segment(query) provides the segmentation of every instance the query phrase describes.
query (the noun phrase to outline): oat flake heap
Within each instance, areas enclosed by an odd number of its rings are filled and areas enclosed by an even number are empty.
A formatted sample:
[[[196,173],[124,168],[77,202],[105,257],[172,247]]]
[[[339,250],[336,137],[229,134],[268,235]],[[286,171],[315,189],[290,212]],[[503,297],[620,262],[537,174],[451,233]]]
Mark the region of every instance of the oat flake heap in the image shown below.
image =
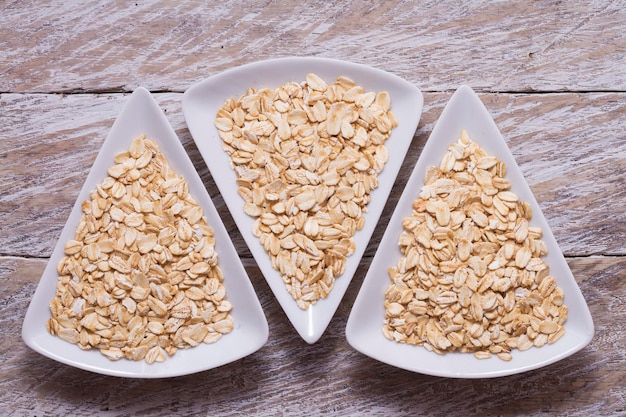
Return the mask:
[[[377,178],[388,158],[385,143],[397,122],[390,110],[390,98],[387,92],[367,92],[347,77],[340,77],[330,86],[317,75],[310,73],[302,83],[288,82],[275,89],[249,89],[242,97],[229,99],[218,112],[215,123],[237,176],[238,191],[244,201],[244,212],[256,219],[253,232],[268,253],[275,269],[279,271],[288,291],[302,310],[328,296],[336,278],[344,272],[346,257],[354,252],[353,234],[364,226],[364,217],[371,191],[378,186]]]
[[[563,294],[542,258],[547,252],[540,228],[530,226],[531,208],[509,189],[505,164],[496,157],[489,155],[467,136],[464,130],[457,143],[450,145],[439,167],[432,167],[427,170],[424,185],[418,199],[414,201],[412,215],[403,219],[404,230],[398,239],[402,255],[396,266],[389,268],[391,283],[385,294],[385,318],[382,331],[386,337],[397,342],[418,345],[441,354],[454,351],[471,352],[478,358],[489,358],[493,353],[503,360],[510,360],[512,349],[524,350],[557,341],[565,332],[563,325],[567,317],[567,308],[563,303]]]
[[[201,208],[188,192],[188,185],[184,179],[172,171],[156,143],[142,136],[133,139],[129,151],[118,154],[106,177],[82,204],[82,215],[73,240],[66,242],[64,257],[57,266],[59,279],[55,298],[50,303],[51,317],[46,324],[49,332],[84,349],[97,349],[111,360],[121,359],[144,360],[148,363],[161,362],[180,349],[214,342],[233,329],[232,307],[226,297],[222,274],[217,262],[213,230],[207,223]]]

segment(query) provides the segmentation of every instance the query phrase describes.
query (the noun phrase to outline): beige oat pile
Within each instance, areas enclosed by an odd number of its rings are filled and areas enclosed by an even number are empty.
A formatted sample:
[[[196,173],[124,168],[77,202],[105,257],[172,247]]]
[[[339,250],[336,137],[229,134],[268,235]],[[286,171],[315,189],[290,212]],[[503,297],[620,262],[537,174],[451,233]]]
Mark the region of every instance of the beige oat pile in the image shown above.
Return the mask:
[[[426,173],[425,182],[418,199],[414,201],[412,215],[403,220],[404,230],[398,239],[402,255],[396,266],[389,268],[391,283],[385,295],[385,318],[382,331],[389,340],[422,346],[441,354],[452,351],[471,352],[478,358],[487,358],[494,354],[504,360],[510,360],[512,349],[524,350],[557,341],[565,332],[563,325],[567,317],[567,308],[563,303],[563,294],[542,258],[547,252],[540,228],[530,226],[531,208],[509,189],[505,164],[496,157],[488,154],[463,132],[457,143],[450,145],[439,167],[431,167]]]
[[[317,75],[310,73],[302,83],[288,82],[275,89],[249,89],[242,97],[229,99],[218,112],[215,124],[237,175],[238,192],[244,200],[243,211],[255,219],[253,231],[269,255],[273,266],[280,273],[286,287],[301,309],[305,309],[328,295],[337,277],[344,272],[346,258],[355,251],[354,233],[362,228],[365,220],[364,213],[370,200],[370,192],[378,186],[377,178],[388,159],[385,143],[397,122],[390,110],[390,98],[387,92],[367,92],[350,79],[341,76],[330,86]]]
[[[115,165],[108,169],[108,175],[82,204],[82,215],[73,239],[65,243],[65,255],[57,267],[59,279],[55,298],[50,303],[51,318],[47,322],[48,332],[84,349],[97,349],[111,360],[121,359],[144,360],[148,363],[161,362],[180,349],[214,342],[233,329],[232,307],[226,296],[222,274],[217,262],[213,230],[207,223],[201,208],[189,193],[186,180],[172,171],[155,142],[142,135],[133,140],[129,151],[115,155]]]

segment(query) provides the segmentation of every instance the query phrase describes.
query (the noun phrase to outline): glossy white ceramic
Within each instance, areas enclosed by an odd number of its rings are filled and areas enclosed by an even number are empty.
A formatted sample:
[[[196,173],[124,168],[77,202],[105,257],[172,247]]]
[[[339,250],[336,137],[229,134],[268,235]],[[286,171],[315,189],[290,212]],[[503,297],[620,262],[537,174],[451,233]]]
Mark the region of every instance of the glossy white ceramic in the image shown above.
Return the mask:
[[[295,329],[306,342],[313,343],[320,338],[333,316],[356,270],[385,204],[421,117],[423,98],[421,91],[414,85],[394,75],[364,65],[329,59],[306,57],[291,57],[258,62],[231,69],[205,79],[187,90],[183,98],[183,111],[189,128],[199,150],[205,160],[234,220],[275,296]],[[222,150],[222,143],[214,124],[217,111],[228,98],[242,96],[248,87],[262,87],[275,88],[289,81],[302,82],[309,72],[316,73],[328,83],[333,83],[338,76],[348,76],[367,91],[387,91],[391,98],[392,111],[399,122],[386,143],[390,157],[379,177],[379,187],[372,192],[364,228],[355,234],[356,251],[347,259],[345,273],[338,278],[328,298],[322,300],[305,311],[299,308],[285,288],[279,273],[273,269],[269,257],[257,239],[251,232],[253,220],[243,212],[243,199],[237,194],[236,175],[230,164],[229,156]]]
[[[123,377],[146,378],[161,378],[189,374],[210,369],[237,360],[254,352],[264,345],[268,337],[268,325],[253,287],[241,263],[237,253],[205,187],[173,129],[156,102],[148,91],[139,87],[129,98],[103,144],[80,192],[34,294],[23,323],[22,338],[30,348],[50,358],[75,367],[98,373]],[[46,322],[50,316],[49,303],[55,295],[55,289],[58,279],[56,268],[62,257],[65,242],[74,237],[75,230],[81,215],[81,202],[89,199],[89,194],[105,177],[115,155],[128,149],[132,139],[145,132],[149,138],[156,141],[174,171],[183,176],[189,184],[189,191],[202,208],[209,224],[214,229],[219,265],[223,272],[226,293],[233,306],[232,316],[235,323],[234,330],[214,344],[201,344],[195,348],[180,350],[164,362],[149,365],[142,361],[137,362],[124,359],[113,362],[96,350],[86,351],[47,333]]]
[[[355,349],[375,359],[400,368],[429,375],[460,378],[482,378],[503,376],[527,371],[548,365],[571,355],[586,346],[593,337],[594,325],[587,305],[546,220],[506,143],[490,114],[476,94],[468,86],[463,86],[456,91],[443,111],[430,136],[397,205],[365,278],[350,315],[346,328],[347,340]],[[431,352],[420,346],[402,344],[387,340],[382,333],[384,314],[384,295],[389,283],[388,267],[394,266],[401,255],[398,246],[398,239],[402,229],[402,219],[411,214],[412,205],[423,185],[426,169],[431,166],[438,166],[449,145],[457,140],[464,128],[470,137],[489,153],[498,157],[507,164],[507,177],[512,183],[511,189],[532,206],[531,225],[542,227],[544,234],[543,239],[548,248],[548,254],[544,259],[565,295],[565,303],[569,309],[565,335],[554,344],[522,351],[513,350],[513,359],[507,363],[494,356],[489,359],[476,359],[472,354],[452,353],[441,355]]]

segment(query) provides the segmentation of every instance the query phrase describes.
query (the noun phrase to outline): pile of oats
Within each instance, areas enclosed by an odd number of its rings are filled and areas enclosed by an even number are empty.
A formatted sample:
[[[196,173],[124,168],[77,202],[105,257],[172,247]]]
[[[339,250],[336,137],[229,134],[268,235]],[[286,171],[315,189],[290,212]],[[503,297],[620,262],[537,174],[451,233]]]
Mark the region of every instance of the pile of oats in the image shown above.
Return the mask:
[[[371,191],[379,186],[377,178],[389,158],[385,144],[397,122],[390,109],[390,98],[387,92],[367,92],[350,79],[341,76],[330,86],[317,75],[310,73],[302,83],[288,82],[275,89],[249,89],[242,97],[229,99],[218,112],[215,124],[237,175],[238,192],[244,200],[243,211],[255,219],[253,230],[270,257],[273,266],[280,274],[288,291],[302,310],[328,296],[337,277],[344,272],[346,258],[355,251],[354,233],[363,227]]]
[[[503,360],[510,360],[512,349],[524,350],[554,342],[564,335],[568,309],[563,303],[563,294],[542,258],[547,252],[540,228],[530,226],[531,208],[509,189],[505,164],[496,157],[488,154],[463,131],[457,143],[450,145],[439,167],[431,167],[426,173],[425,182],[418,199],[414,201],[412,215],[402,220],[404,229],[398,240],[402,255],[396,266],[389,268],[391,282],[385,294],[385,319],[382,331],[386,337],[397,342],[418,345],[441,354],[452,351],[471,352],[478,358],[489,358],[493,353]]]
[[[232,307],[226,296],[222,273],[217,263],[213,230],[207,223],[201,208],[188,192],[188,185],[184,179],[172,171],[156,143],[143,135],[133,140],[129,151],[118,154],[106,177],[82,204],[82,215],[73,239],[67,242],[64,249],[65,255],[57,267],[59,278],[55,297],[50,304],[51,317],[46,324],[50,333],[87,350],[95,348],[111,360],[121,359],[144,360],[148,363],[162,362],[178,350],[216,341],[233,329]]]

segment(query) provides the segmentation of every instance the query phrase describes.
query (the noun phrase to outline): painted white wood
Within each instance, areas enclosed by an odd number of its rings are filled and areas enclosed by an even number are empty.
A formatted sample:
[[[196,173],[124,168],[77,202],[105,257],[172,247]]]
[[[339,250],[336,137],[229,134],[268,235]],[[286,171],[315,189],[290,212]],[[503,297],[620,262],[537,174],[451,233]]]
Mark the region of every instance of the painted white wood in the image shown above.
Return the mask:
[[[626,114],[626,41],[624,4],[620,1],[469,1],[301,2],[233,1],[214,2],[158,0],[73,2],[33,0],[0,2],[0,331],[0,414],[22,416],[87,415],[449,415],[618,415],[626,410],[625,388],[624,281],[626,270],[626,136],[624,125]],[[570,358],[537,371],[493,380],[455,380],[429,377],[396,369],[360,355],[347,344],[344,333],[349,312],[392,210],[434,124],[454,89],[466,83],[477,91],[502,132],[546,216],[589,305],[597,330],[591,345]],[[271,331],[267,345],[249,357],[207,372],[169,380],[128,380],[92,374],[56,363],[29,350],[20,339],[21,323],[38,280],[84,179],[128,93],[140,85],[151,90],[185,146],[227,226],[265,310]],[[360,267],[324,336],[314,345],[305,344],[292,329],[250,255],[185,124],[180,105],[182,92],[194,83],[230,67],[263,59],[295,55],[324,56],[372,65],[414,82],[424,93],[424,113],[388,203]]]

